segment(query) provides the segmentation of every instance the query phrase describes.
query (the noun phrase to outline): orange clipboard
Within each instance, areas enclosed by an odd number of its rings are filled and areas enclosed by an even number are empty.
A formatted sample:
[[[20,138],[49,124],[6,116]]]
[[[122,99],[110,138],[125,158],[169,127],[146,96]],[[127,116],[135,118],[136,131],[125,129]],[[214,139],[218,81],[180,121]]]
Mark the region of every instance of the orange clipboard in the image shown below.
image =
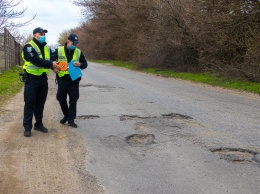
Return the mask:
[[[66,71],[68,69],[68,65],[66,61],[62,61],[58,63],[59,67],[60,65],[61,71]]]

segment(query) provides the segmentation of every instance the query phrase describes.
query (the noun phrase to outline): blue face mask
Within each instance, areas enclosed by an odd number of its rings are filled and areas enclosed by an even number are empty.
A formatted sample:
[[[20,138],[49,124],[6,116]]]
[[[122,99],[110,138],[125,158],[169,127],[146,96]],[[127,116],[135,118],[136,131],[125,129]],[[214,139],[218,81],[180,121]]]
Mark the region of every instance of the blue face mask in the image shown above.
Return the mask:
[[[76,46],[72,45],[70,45],[69,48],[71,50],[75,50]]]
[[[46,41],[46,37],[44,36],[40,36],[38,41],[41,43],[44,43]]]

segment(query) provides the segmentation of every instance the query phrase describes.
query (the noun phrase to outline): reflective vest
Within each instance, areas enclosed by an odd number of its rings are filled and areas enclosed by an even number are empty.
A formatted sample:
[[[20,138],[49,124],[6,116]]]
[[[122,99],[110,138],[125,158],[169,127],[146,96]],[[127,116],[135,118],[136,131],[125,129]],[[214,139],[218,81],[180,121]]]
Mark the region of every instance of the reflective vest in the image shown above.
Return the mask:
[[[68,63],[67,60],[67,58],[65,54],[65,48],[63,45],[62,47],[58,47],[58,62],[64,61]],[[81,50],[77,48],[74,51],[72,60],[74,60],[79,61],[80,55],[81,54]],[[58,75],[59,77],[63,77],[64,75],[69,74],[69,71],[67,70],[65,71],[59,71]]]
[[[45,72],[48,76],[50,70],[42,67],[38,67],[33,64],[29,61],[26,61],[24,58],[24,52],[22,52],[22,57],[24,61],[23,69],[24,69],[29,73],[38,76],[43,75],[41,74]],[[43,57],[41,51],[37,45],[32,39],[28,44],[29,44],[34,48],[37,53],[39,57],[39,58],[43,59]],[[50,60],[50,50],[49,46],[45,45],[44,48],[45,60]]]

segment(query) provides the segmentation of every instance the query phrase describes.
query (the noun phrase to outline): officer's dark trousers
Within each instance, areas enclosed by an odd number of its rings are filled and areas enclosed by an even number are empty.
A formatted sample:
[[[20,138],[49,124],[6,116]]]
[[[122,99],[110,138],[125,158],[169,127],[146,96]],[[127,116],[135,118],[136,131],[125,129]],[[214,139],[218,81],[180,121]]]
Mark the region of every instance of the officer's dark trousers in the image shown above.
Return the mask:
[[[24,114],[23,125],[26,131],[27,130],[31,130],[32,128],[32,124],[33,114],[34,116],[36,121],[35,126],[39,126],[43,125],[42,122],[44,106],[45,104],[48,92],[48,83],[47,81],[48,79],[46,75],[44,76],[29,76],[29,78],[25,84],[24,89],[24,103],[25,101],[24,110]]]
[[[58,78],[58,83],[57,100],[59,101],[61,108],[61,109],[63,113],[65,115],[63,116],[68,118],[68,122],[74,122],[75,117],[76,119],[77,102],[79,98],[79,82],[75,81],[73,82],[70,80],[68,80],[60,78],[59,80]],[[67,99],[67,94],[69,97],[69,104],[68,106]]]

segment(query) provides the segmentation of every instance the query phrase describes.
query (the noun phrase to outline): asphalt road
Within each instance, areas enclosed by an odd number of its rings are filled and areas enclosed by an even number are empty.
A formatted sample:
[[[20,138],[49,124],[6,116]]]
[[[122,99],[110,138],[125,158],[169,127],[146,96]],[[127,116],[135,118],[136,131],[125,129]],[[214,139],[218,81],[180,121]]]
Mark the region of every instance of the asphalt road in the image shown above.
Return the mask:
[[[104,188],[105,193],[118,194],[184,194],[188,193],[213,194],[231,193],[238,194],[260,194],[260,96],[196,84],[176,79],[165,78],[111,66],[94,63],[90,63],[88,68],[84,72],[83,78],[80,84],[80,99],[78,105],[78,111],[77,122],[79,126],[78,131],[86,139],[88,156],[86,162],[86,168],[97,178]]]

